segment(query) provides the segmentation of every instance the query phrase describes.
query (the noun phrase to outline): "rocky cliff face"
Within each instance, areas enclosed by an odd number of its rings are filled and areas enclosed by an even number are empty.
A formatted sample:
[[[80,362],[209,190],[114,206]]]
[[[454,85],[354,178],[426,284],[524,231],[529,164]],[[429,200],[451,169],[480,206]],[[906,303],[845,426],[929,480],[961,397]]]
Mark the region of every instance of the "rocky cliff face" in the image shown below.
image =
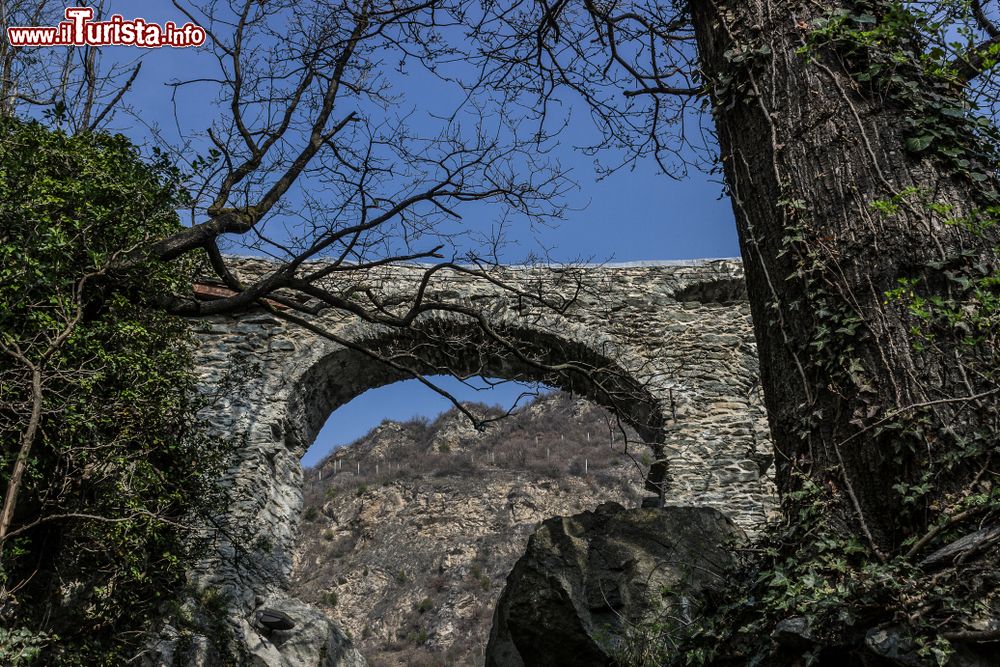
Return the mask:
[[[548,517],[575,514],[611,500],[633,508],[641,503],[643,475],[649,462],[644,448],[616,425],[602,409],[562,394],[545,396],[479,434],[454,410],[433,421],[385,422],[354,444],[340,449],[307,473],[304,519],[295,559],[293,594],[316,605],[349,634],[371,665],[481,665],[495,605],[510,569],[524,552],[528,536]]]

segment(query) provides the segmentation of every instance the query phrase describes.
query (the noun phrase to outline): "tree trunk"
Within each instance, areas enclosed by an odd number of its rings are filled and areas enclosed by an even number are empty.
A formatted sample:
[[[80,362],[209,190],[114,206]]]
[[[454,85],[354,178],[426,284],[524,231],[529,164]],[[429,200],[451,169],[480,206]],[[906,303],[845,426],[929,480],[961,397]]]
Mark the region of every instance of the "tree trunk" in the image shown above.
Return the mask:
[[[945,336],[922,348],[912,330],[917,322],[907,304],[886,296],[903,279],[918,279],[920,287],[938,295],[954,296],[947,274],[979,264],[996,271],[997,228],[980,235],[963,225],[945,225],[942,218],[974,212],[997,192],[992,176],[979,183],[954,173],[932,155],[915,153],[904,104],[859,83],[835,45],[807,45],[807,36],[827,9],[852,8],[850,2],[802,3],[780,0],[690,0],[702,67],[709,82],[724,170],[737,221],[759,351],[764,392],[775,445],[779,490],[786,495],[811,479],[833,496],[843,527],[863,536],[877,552],[889,555],[989,472],[989,444],[954,464],[944,465],[941,457],[997,432],[996,369],[975,367],[984,357],[961,346],[961,335]]]
[[[0,510],[0,554],[2,554],[7,536],[13,521],[18,498],[24,473],[27,468],[34,442],[37,436],[40,425],[43,400],[42,387],[42,375],[40,366],[31,365],[30,369],[31,373],[31,402],[32,408],[28,423],[22,436],[18,453],[10,476],[7,483],[3,506]]]

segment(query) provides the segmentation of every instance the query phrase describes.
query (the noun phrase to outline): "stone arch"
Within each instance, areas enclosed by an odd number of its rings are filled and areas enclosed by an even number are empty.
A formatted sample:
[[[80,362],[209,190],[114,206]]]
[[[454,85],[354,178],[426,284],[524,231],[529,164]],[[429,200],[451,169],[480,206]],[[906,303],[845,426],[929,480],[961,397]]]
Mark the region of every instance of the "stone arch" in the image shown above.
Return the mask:
[[[548,365],[581,364],[587,371],[572,369],[552,371],[521,359],[488,339],[475,324],[453,318],[437,318],[432,322],[402,331],[368,330],[357,335],[352,341],[377,354],[390,355],[417,347],[421,349],[420,362],[410,364],[413,370],[425,375],[451,374],[463,377],[483,375],[518,381],[537,381],[588,399],[608,409],[636,432],[653,453],[653,464],[646,484],[650,490],[659,491],[667,472],[663,452],[665,418],[660,404],[643,377],[641,360],[629,360],[609,339],[591,333],[585,341],[573,335],[572,327],[564,326],[559,330],[527,327],[517,323],[502,323],[494,329],[519,350],[530,350],[532,359]],[[331,413],[365,391],[415,377],[410,373],[394,368],[358,350],[337,346],[307,367],[291,386],[283,430],[286,447],[300,455],[315,441],[316,436]]]
[[[301,457],[331,410],[365,390],[406,378],[353,349],[359,344],[388,353],[421,343],[421,332],[438,335],[418,372],[478,371],[513,379],[534,379],[575,392],[615,410],[649,442],[663,446],[649,480],[656,488],[666,488],[670,504],[714,506],[748,529],[760,525],[774,502],[758,456],[770,448],[762,407],[752,397],[759,373],[748,305],[741,297],[742,269],[737,261],[716,261],[588,267],[568,282],[559,268],[509,267],[507,278],[527,284],[544,283],[548,289],[576,297],[571,307],[556,314],[542,314],[467,274],[440,275],[434,298],[475,305],[496,330],[535,351],[534,356],[555,364],[575,357],[605,371],[604,392],[598,392],[570,369],[552,376],[490,348],[470,323],[441,313],[420,321],[416,331],[393,331],[366,325],[345,314],[327,313],[310,319],[317,327],[293,327],[265,312],[253,311],[196,322],[200,379],[205,391],[217,391],[229,365],[258,367],[241,392],[230,396],[206,418],[213,429],[238,438],[242,443],[220,485],[232,490],[232,503],[216,525],[246,529],[254,542],[243,550],[227,532],[216,533],[218,543],[192,575],[192,583],[224,592],[233,641],[262,664],[287,667],[304,646],[332,655],[344,647],[343,635],[317,610],[289,596],[287,585],[302,499]],[[300,620],[300,629],[278,641],[253,624],[254,614],[265,606],[285,610]],[[376,277],[380,288],[391,294],[411,292],[420,268],[393,267]],[[270,270],[268,260],[246,259],[244,269],[251,276]]]

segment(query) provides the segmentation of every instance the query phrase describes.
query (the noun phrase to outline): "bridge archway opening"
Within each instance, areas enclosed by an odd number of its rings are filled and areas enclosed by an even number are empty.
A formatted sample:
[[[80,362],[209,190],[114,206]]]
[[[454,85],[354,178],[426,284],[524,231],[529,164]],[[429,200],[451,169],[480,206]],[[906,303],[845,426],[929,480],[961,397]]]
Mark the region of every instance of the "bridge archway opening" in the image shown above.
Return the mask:
[[[484,447],[468,421],[445,418],[423,430],[430,437],[420,442],[421,424],[388,424],[354,448],[332,452],[319,466],[304,469],[304,503],[289,590],[361,639],[358,646],[371,661],[392,658],[391,664],[414,664],[421,658],[477,659],[488,636],[492,610],[506,575],[537,522],[554,515],[572,515],[610,499],[633,507],[642,499],[640,472],[621,456],[625,442],[608,440],[618,427],[632,438],[632,450],[647,470],[663,437],[658,406],[637,375],[627,370],[611,349],[555,333],[506,328],[501,335],[524,356],[479,334],[475,328],[450,323],[434,329],[371,335],[360,339],[365,349],[390,360],[405,360],[410,368],[437,383],[445,372],[461,378],[484,377],[518,383],[528,392],[562,390],[525,409],[555,407],[566,425],[579,415],[579,423],[595,425],[594,412],[608,416],[607,428],[584,433],[566,427],[565,442],[557,452],[562,433],[553,436],[551,461],[544,436],[539,444],[534,432],[512,433],[508,427],[519,415],[499,419],[487,427],[501,432]],[[305,452],[328,419],[336,419],[340,407],[407,380],[407,373],[360,350],[340,348],[318,359],[298,383],[285,440],[294,452]],[[455,630],[425,647],[432,615]],[[467,427],[442,439],[440,434],[460,421]],[[479,406],[466,406],[479,416]]]
[[[350,347],[340,347],[317,360],[301,375],[292,392],[283,431],[287,448],[303,456],[334,412],[365,392],[419,376],[426,379],[445,375],[462,379],[481,377],[512,381],[528,387],[550,388],[585,398],[608,410],[619,422],[619,430],[627,444],[650,450],[646,457],[650,463],[646,488],[662,494],[668,472],[663,451],[665,421],[662,408],[644,384],[640,369],[626,368],[611,345],[589,342],[547,330],[531,330],[514,327],[496,327],[489,336],[477,326],[468,322],[436,321],[406,330],[376,332],[356,338]]]

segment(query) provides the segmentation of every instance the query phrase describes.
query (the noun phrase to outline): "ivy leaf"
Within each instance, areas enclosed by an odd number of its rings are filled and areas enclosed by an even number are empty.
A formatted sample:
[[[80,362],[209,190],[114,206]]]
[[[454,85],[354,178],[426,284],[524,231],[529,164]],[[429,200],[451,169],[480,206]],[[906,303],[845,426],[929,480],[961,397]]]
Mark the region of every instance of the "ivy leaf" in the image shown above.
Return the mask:
[[[907,139],[905,144],[907,149],[912,152],[920,152],[926,149],[933,141],[933,136],[925,134],[917,137],[914,137]]]

